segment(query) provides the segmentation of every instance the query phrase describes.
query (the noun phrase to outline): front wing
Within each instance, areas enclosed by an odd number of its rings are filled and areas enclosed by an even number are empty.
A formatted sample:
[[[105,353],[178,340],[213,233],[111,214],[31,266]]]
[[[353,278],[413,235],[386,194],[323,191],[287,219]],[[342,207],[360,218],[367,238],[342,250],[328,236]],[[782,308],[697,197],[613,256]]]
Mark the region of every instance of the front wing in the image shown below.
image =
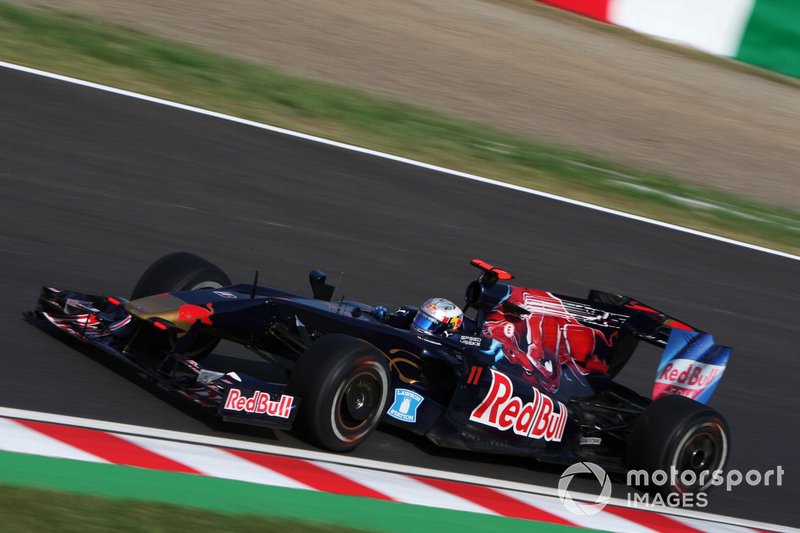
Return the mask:
[[[35,312],[26,314],[26,320],[49,332],[64,335],[123,363],[159,386],[206,409],[226,422],[290,429],[300,404],[300,399],[287,393],[285,384],[264,381],[240,372],[207,368],[194,360],[179,355],[181,343],[194,335],[203,324],[196,322],[188,332],[183,332],[168,322],[157,318],[143,320],[125,312],[125,299],[84,294],[43,286]]]

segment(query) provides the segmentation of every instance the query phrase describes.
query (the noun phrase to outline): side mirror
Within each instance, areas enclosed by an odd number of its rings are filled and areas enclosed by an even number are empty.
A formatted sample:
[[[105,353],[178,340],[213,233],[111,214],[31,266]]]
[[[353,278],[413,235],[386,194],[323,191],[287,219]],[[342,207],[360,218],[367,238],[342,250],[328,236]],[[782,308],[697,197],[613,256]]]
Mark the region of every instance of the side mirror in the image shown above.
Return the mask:
[[[327,278],[325,273],[318,269],[314,269],[309,272],[309,280],[312,290],[313,298],[326,301],[331,301],[335,290],[335,287],[325,283]]]

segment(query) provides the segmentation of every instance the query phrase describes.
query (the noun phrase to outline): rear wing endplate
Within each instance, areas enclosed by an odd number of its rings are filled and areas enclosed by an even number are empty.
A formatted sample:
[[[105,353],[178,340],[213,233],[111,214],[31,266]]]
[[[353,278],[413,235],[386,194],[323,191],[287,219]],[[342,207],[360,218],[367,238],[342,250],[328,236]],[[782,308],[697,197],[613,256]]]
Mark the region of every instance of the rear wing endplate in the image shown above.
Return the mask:
[[[715,344],[712,334],[676,329],[672,329],[661,359],[654,384],[652,396],[653,400],[663,396],[676,394],[688,397],[703,403],[708,402],[722,377],[732,351],[730,347]]]

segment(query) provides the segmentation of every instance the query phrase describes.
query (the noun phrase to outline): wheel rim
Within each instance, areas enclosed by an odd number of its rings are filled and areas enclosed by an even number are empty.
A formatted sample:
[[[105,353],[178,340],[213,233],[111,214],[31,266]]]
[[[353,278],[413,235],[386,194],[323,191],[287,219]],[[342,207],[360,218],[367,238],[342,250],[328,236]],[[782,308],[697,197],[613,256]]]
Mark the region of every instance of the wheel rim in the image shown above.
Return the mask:
[[[380,381],[372,372],[361,372],[346,382],[338,410],[338,418],[344,428],[351,430],[355,430],[368,419],[378,406]]]
[[[334,433],[338,439],[344,442],[352,442],[363,438],[377,423],[387,396],[388,382],[385,370],[377,362],[371,361],[363,367],[356,369],[341,382],[334,397],[331,412],[331,422]]]
[[[728,448],[727,437],[723,428],[718,422],[708,421],[697,425],[683,437],[674,454],[672,464],[680,475],[676,489],[680,492],[702,492],[711,485],[712,475],[716,470],[721,470],[727,460]],[[695,476],[686,476],[697,480],[693,483],[686,483],[683,472],[693,472]]]
[[[223,285],[219,283],[214,281],[207,280],[203,281],[197,283],[186,290],[191,291],[209,289],[217,289],[222,287]]]

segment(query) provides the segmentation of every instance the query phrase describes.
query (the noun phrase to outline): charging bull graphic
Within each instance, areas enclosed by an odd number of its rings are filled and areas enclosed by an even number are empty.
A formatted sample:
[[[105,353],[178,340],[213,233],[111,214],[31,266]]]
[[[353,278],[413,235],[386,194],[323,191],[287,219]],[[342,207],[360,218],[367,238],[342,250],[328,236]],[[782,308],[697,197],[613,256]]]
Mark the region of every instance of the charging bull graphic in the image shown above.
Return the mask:
[[[198,321],[205,325],[210,326],[213,324],[211,317],[214,313],[214,311],[212,303],[208,303],[205,307],[189,304],[181,305],[178,309],[178,315],[177,322],[188,325],[189,327]]]
[[[607,371],[607,364],[593,353],[599,340],[610,348],[615,339],[616,332],[608,338],[601,331],[582,324],[566,309],[560,299],[547,292],[514,287],[505,302],[512,305],[501,305],[486,315],[482,333],[498,343],[503,356],[510,362],[523,368],[527,374],[535,378],[550,391],[558,388],[558,374],[561,363],[575,360],[589,370]]]

